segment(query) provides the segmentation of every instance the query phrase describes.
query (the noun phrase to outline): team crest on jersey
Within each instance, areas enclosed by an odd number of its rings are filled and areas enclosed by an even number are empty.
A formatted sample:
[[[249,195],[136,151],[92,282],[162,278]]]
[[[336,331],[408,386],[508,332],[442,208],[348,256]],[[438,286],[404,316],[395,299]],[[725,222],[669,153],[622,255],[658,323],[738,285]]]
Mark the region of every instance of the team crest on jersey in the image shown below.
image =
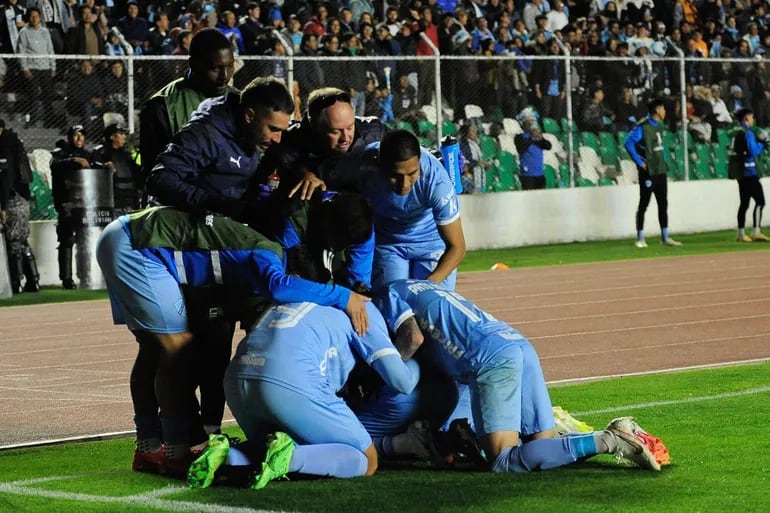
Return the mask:
[[[652,186],[652,180],[648,179],[644,181],[646,189],[647,188],[651,188]]]
[[[174,306],[176,311],[177,311],[178,315],[183,316],[185,315],[185,305],[184,300],[180,298],[175,302]]]

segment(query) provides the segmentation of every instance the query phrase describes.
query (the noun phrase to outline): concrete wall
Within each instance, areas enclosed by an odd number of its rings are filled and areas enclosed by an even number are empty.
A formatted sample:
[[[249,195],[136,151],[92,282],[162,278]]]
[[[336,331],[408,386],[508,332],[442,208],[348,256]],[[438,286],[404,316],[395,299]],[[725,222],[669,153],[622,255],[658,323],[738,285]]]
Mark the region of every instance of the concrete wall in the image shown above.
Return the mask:
[[[635,239],[635,215],[639,194],[638,186],[625,186],[603,187],[465,195],[460,198],[464,231],[469,249],[497,248],[539,244],[610,239]],[[735,228],[738,203],[737,183],[731,180],[710,180],[693,182],[669,182],[669,224],[672,235]],[[34,221],[31,227],[31,244],[38,260],[43,285],[59,284],[56,245],[55,221]],[[653,198],[646,214],[645,231],[650,242],[659,234],[656,205]],[[761,180],[766,188],[770,186],[770,177]],[[94,261],[92,275],[100,276]],[[747,224],[751,224],[749,212]]]

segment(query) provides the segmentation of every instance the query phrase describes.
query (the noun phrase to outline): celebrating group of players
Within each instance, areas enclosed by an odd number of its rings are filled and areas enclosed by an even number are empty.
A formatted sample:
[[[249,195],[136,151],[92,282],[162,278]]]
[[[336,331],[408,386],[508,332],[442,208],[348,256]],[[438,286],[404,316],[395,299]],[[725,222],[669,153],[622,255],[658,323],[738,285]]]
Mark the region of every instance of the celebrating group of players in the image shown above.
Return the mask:
[[[555,437],[551,403],[536,352],[525,338],[454,292],[456,269],[466,252],[458,201],[448,171],[409,131],[390,131],[377,120],[356,118],[348,93],[327,87],[310,93],[302,121],[289,126],[295,103],[283,83],[258,77],[241,92],[227,90],[234,62],[228,41],[215,31],[203,30],[192,39],[189,74],[156,93],[142,113],[142,152],[147,168],[147,189],[155,206],[120,218],[106,228],[97,246],[97,257],[107,284],[116,323],[125,323],[136,336],[139,349],[130,380],[137,436],[133,469],[187,477],[191,487],[208,487],[217,476],[241,475],[253,489],[292,472],[341,478],[374,474],[380,457],[413,457],[439,461],[457,447],[437,447],[438,436],[430,427],[445,426],[478,450],[478,457],[494,472],[519,472],[557,467],[600,453],[618,454],[656,471],[669,460],[664,445],[626,417],[613,421],[606,430]],[[236,446],[220,432],[225,400],[249,440]],[[247,333],[230,362],[232,336],[238,319]],[[145,129],[155,137],[147,144],[160,152],[145,151]],[[171,139],[161,152],[159,143],[163,129]]]

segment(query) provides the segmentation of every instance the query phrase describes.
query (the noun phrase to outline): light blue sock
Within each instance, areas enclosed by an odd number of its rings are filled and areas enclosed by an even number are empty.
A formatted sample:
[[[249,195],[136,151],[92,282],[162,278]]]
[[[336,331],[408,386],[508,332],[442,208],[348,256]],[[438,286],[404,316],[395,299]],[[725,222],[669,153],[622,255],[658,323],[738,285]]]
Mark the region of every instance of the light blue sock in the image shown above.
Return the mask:
[[[492,467],[492,472],[519,472],[519,473],[556,468],[575,462],[578,458],[571,442],[574,437],[562,437],[558,438],[534,440],[519,446],[507,448],[498,455]],[[592,438],[592,434],[587,437]]]
[[[363,452],[349,445],[337,443],[306,445],[296,445],[289,467],[289,472],[298,472],[304,474],[341,478],[351,478],[365,475],[368,465],[367,459]]]
[[[667,228],[662,228],[661,231],[661,237],[663,241],[664,241],[668,240],[669,236],[669,229]]]
[[[645,239],[644,230],[638,230],[637,233],[637,239],[638,241],[642,241]]]
[[[244,452],[234,447],[231,447],[228,452],[226,463],[227,465],[236,466],[245,466],[252,465],[252,462]]]

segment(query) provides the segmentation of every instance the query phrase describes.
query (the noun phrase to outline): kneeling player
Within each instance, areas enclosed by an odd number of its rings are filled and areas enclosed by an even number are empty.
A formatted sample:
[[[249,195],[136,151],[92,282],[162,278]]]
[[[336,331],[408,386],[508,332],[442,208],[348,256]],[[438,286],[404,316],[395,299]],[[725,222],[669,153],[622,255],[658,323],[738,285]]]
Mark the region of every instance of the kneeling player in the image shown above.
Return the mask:
[[[456,293],[441,289],[430,281],[402,280],[390,283],[376,295],[375,300],[393,332],[404,331],[402,324],[408,322],[417,323],[425,338],[420,350],[423,363],[437,368],[460,383],[469,385],[473,420],[484,452],[493,472],[522,472],[555,468],[598,454],[607,453],[627,458],[647,469],[658,470],[670,461],[665,447],[659,439],[648,434],[630,417],[615,419],[605,430],[589,434],[555,437],[552,406],[537,354],[527,339],[504,322],[499,321]]]
[[[307,303],[295,303],[270,308],[241,342],[225,376],[225,388],[228,405],[249,440],[263,440],[269,433],[267,453],[250,486],[255,489],[263,488],[272,480],[293,472],[312,475],[348,478],[374,474],[378,465],[377,454],[370,436],[344,401],[336,395],[343,386],[358,357],[374,368],[389,387],[402,393],[412,392],[419,378],[419,368],[414,361],[404,362],[389,338],[383,317],[371,303],[367,304],[370,323],[368,332],[362,337],[354,331],[343,313],[336,309]],[[231,466],[250,466],[255,459],[237,448],[230,448],[222,435],[212,435],[208,450],[191,465],[187,482],[194,488],[210,486],[216,472],[226,461]]]

